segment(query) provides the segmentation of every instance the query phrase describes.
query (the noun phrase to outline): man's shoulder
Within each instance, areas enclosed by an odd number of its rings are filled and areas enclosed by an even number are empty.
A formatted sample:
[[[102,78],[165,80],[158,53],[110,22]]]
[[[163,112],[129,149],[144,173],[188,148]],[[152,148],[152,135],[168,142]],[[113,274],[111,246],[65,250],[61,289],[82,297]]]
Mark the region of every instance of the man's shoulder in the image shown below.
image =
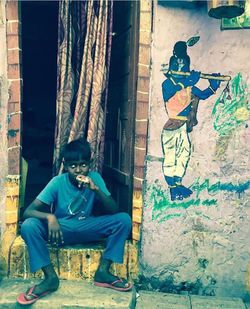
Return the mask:
[[[100,178],[102,178],[101,174],[99,172],[95,171],[90,171],[88,175],[90,177],[93,179]]]
[[[57,175],[52,178],[50,182],[51,183],[53,183],[55,185],[60,185],[66,181],[67,175],[66,173],[62,173],[64,174]]]

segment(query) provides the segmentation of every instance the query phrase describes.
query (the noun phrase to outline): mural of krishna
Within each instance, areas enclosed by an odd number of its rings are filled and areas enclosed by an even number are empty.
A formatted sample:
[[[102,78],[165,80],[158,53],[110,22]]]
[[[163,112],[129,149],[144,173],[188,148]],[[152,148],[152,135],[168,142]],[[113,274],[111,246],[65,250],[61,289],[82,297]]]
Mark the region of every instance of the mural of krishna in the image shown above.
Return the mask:
[[[161,136],[162,146],[164,156],[163,167],[164,176],[170,190],[170,196],[172,201],[177,200],[182,200],[189,197],[192,193],[192,190],[182,184],[182,180],[186,172],[191,153],[191,143],[189,138],[189,134],[198,123],[196,116],[199,103],[200,100],[205,100],[216,93],[220,85],[221,81],[229,81],[231,76],[222,76],[218,73],[208,74],[206,75],[194,70],[190,71],[190,58],[187,53],[187,48],[194,45],[198,42],[199,37],[193,37],[186,42],[182,41],[176,42],[173,49],[173,54],[169,61],[169,66],[165,73],[166,79],[162,84],[162,94],[168,118],[163,128]],[[208,87],[203,90],[199,89],[196,85],[201,78],[208,79]]]

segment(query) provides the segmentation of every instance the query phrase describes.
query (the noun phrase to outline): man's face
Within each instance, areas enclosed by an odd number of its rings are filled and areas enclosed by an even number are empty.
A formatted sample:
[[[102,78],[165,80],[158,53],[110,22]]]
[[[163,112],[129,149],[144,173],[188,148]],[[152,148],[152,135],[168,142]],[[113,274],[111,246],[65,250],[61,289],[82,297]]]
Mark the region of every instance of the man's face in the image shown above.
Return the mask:
[[[78,186],[78,182],[76,179],[76,178],[78,175],[82,175],[87,176],[89,171],[90,166],[90,162],[89,161],[79,160],[77,161],[65,162],[64,165],[66,171],[68,172],[69,176],[71,182],[77,186]]]

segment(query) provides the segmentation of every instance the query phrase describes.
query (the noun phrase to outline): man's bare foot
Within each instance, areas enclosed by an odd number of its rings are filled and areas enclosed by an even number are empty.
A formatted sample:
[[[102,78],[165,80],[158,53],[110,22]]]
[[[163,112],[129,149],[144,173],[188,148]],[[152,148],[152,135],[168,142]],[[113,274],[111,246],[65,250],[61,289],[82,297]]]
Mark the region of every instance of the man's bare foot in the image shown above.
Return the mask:
[[[107,259],[102,258],[99,266],[95,274],[94,279],[94,284],[101,287],[111,288],[116,290],[123,291],[127,291],[131,290],[133,285],[129,283],[124,279],[119,278],[110,273],[109,269],[112,263],[112,261]]]
[[[98,269],[96,273],[95,272],[94,281],[95,285],[103,287],[106,287],[122,291],[132,290],[132,284],[128,283],[127,280],[119,278],[116,276],[115,276],[108,271],[106,271]]]
[[[59,286],[59,280],[57,276],[56,277],[48,278],[46,278],[41,282],[37,285],[36,285],[32,291],[32,294],[38,296],[49,291],[51,292],[57,290]],[[28,294],[30,290],[30,288],[26,291],[25,298],[28,300],[30,300],[34,298],[32,295]]]
[[[101,270],[98,269],[96,273],[95,272],[94,280],[100,282],[112,282],[116,280],[118,278],[112,274],[111,273],[107,271]]]
[[[42,268],[42,270],[44,274],[45,279],[37,285],[33,289],[31,294],[28,292],[30,292],[30,288],[26,291],[25,296],[26,299],[28,300],[33,298],[35,297],[31,295],[33,294],[38,296],[43,294],[49,291],[50,292],[56,291],[58,289],[59,285],[59,279],[56,273],[52,264],[50,264]]]

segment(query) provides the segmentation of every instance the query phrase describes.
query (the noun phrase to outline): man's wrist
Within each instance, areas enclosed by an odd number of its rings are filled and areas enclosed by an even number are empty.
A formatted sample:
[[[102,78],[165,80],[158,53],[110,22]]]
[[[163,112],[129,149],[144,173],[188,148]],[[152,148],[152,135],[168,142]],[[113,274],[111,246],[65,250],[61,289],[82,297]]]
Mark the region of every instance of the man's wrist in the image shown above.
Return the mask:
[[[48,221],[55,218],[55,215],[50,213],[49,212],[46,216],[47,221]]]
[[[99,193],[100,191],[99,187],[98,186],[94,186],[96,187],[93,189],[94,192]]]

